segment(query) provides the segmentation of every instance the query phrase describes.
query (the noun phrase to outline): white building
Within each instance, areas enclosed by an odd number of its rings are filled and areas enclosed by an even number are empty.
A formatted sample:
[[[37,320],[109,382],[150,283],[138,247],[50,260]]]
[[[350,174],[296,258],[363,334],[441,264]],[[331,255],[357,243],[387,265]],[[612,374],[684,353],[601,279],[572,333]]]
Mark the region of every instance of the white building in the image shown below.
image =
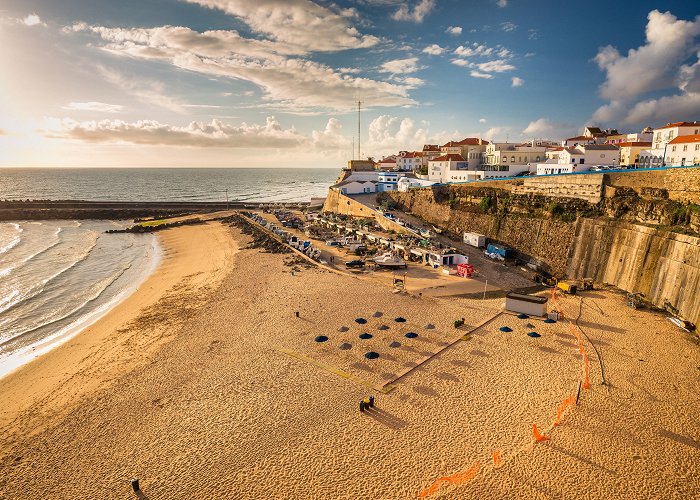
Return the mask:
[[[518,145],[507,143],[491,143],[486,148],[481,167],[479,168],[480,178],[497,177],[505,177],[514,176],[530,170],[530,165],[545,161],[547,148],[544,146],[534,146],[528,143]]]
[[[378,168],[381,170],[386,171],[397,170],[397,160],[398,156],[393,155],[385,158],[378,162]]]
[[[592,167],[597,165],[615,167],[619,166],[620,162],[620,151],[618,147],[613,145],[597,144],[588,144],[574,147],[566,147],[561,150],[557,159],[552,158],[542,163],[537,164],[536,170],[538,175],[545,175],[580,172],[588,171]]]
[[[652,149],[662,149],[671,141],[677,137],[681,136],[696,135],[700,134],[700,122],[696,121],[692,122],[680,122],[670,123],[662,127],[656,128],[653,132]]]
[[[669,142],[666,148],[665,164],[669,166],[677,166],[700,165],[700,134],[694,134],[677,137]]]
[[[468,168],[471,170],[478,170],[482,160],[482,155],[486,152],[486,148],[490,142],[479,138],[466,138],[460,141],[451,141],[441,146],[440,149],[441,155],[461,155],[468,163]]]
[[[583,144],[595,144],[597,140],[593,137],[582,135],[581,136],[577,136],[569,138],[564,139],[561,143],[562,147],[570,147]]]
[[[405,176],[400,178],[397,183],[397,190],[401,192],[408,192],[412,188],[419,188],[432,186],[436,183],[428,180],[415,178]]]
[[[459,182],[469,180],[467,177],[468,161],[458,154],[446,154],[429,161],[428,174],[428,180],[438,183]]]
[[[422,166],[422,154],[419,152],[415,152],[401,151],[396,161],[397,166],[400,171],[406,171],[411,172],[420,169]]]
[[[348,195],[367,194],[376,192],[377,181],[361,180],[354,180],[348,179],[332,186],[331,187],[339,191],[341,194]]]
[[[376,187],[376,192],[392,191],[396,191],[398,187],[398,181],[406,176],[406,172],[379,172]]]

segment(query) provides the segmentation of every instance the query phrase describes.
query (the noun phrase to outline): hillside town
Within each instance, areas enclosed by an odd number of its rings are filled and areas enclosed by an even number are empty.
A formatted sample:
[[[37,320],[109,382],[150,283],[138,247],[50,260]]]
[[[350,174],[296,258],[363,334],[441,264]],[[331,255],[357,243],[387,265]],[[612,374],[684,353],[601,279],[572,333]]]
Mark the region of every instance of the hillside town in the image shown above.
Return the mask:
[[[558,142],[549,140],[532,140],[522,143],[496,142],[480,138],[468,137],[458,141],[450,141],[442,145],[425,144],[420,151],[401,151],[376,161],[372,158],[364,160],[350,160],[332,188],[349,195],[391,191],[407,191],[411,188],[435,185],[538,175],[555,175],[616,170],[695,166],[700,164],[700,121],[670,123],[653,129],[648,127],[639,132],[621,133],[617,130],[586,126],[579,136],[566,138]]]

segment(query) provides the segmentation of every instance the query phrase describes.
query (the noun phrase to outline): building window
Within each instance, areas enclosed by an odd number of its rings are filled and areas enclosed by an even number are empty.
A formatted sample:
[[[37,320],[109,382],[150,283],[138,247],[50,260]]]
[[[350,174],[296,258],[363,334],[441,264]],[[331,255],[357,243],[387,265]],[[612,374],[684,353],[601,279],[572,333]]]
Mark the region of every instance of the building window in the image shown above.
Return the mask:
[[[676,150],[676,146],[674,146],[676,145],[672,146],[672,151],[675,152]]]
[[[515,156],[511,156],[511,163],[514,163],[515,161]]]
[[[687,151],[687,145],[684,145],[683,147],[683,151]]]

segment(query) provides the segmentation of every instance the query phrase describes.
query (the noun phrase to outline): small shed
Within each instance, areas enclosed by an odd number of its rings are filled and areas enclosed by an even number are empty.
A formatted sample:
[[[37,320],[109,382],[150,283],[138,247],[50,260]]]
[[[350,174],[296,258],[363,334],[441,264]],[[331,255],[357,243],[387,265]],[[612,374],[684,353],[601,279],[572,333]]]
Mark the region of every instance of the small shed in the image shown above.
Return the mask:
[[[547,298],[539,296],[510,292],[506,294],[506,302],[505,306],[507,311],[518,313],[523,313],[532,316],[544,317],[547,313]]]
[[[463,241],[467,244],[478,248],[482,248],[486,246],[486,236],[481,234],[469,232],[465,232],[463,236]]]

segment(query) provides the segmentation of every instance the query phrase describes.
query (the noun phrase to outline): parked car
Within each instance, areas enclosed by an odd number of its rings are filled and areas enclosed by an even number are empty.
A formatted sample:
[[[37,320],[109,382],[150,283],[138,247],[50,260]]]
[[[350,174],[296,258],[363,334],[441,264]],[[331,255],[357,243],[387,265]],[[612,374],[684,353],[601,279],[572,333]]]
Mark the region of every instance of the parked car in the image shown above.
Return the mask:
[[[346,263],[346,267],[351,268],[362,268],[366,265],[364,261],[360,259],[356,259],[356,260],[349,261]]]

